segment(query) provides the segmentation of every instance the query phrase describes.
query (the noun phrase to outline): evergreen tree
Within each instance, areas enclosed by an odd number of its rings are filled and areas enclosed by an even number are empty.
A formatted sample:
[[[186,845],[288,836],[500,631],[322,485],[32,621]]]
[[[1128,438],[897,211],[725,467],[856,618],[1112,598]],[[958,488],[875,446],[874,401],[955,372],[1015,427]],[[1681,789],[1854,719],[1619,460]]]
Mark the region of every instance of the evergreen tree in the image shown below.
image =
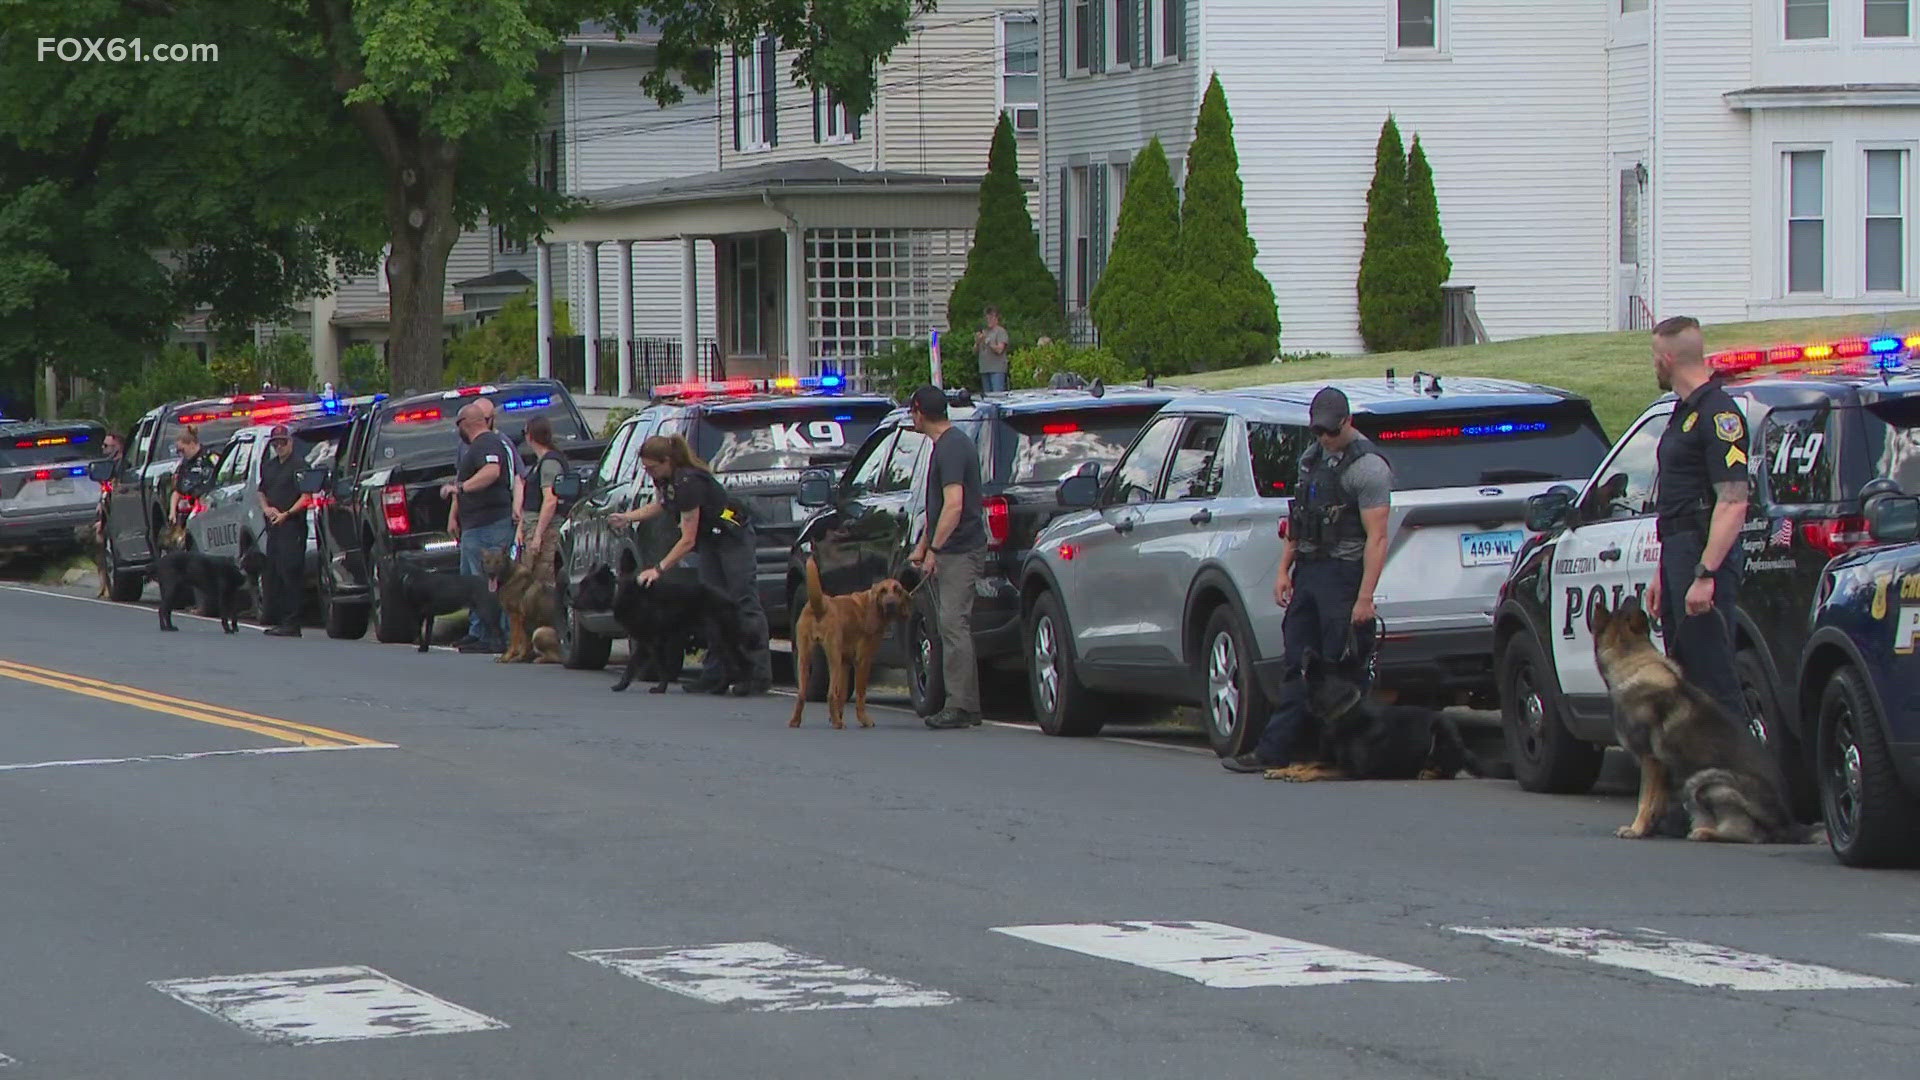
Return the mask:
[[[1256,247],[1250,234],[1226,94],[1216,73],[1202,101],[1188,159],[1179,243],[1181,280],[1177,295],[1181,311],[1182,351],[1192,369],[1202,370],[1269,362],[1278,354],[1280,323],[1272,287],[1255,265]]]
[[[1408,346],[1407,318],[1413,301],[1416,256],[1411,252],[1412,235],[1408,221],[1407,166],[1404,147],[1395,119],[1390,114],[1382,127],[1376,151],[1376,169],[1368,194],[1364,245],[1357,278],[1359,330],[1367,348],[1373,352],[1391,351]]]
[[[980,187],[980,210],[965,271],[950,293],[947,316],[948,332],[943,341],[943,359],[966,353],[965,369],[973,368],[972,331],[982,327],[985,307],[996,306],[1016,348],[1042,336],[1063,337],[1064,331],[1055,278],[1045,264],[1028,208],[1019,170],[1015,137],[1009,118],[1003,113],[992,139],[988,171]],[[945,366],[953,369],[952,358]]]
[[[1102,344],[1126,364],[1154,374],[1185,370],[1185,344],[1181,338],[1175,289],[1179,278],[1180,205],[1164,150],[1157,136],[1138,154],[1129,171],[1110,259],[1090,299],[1091,313]]]
[[[1444,316],[1443,286],[1451,274],[1451,263],[1442,231],[1431,169],[1417,133],[1410,149],[1407,170],[1407,224],[1410,229],[1409,246],[1414,262],[1410,286],[1411,305],[1407,314],[1408,348],[1426,348],[1437,346],[1441,340]]]

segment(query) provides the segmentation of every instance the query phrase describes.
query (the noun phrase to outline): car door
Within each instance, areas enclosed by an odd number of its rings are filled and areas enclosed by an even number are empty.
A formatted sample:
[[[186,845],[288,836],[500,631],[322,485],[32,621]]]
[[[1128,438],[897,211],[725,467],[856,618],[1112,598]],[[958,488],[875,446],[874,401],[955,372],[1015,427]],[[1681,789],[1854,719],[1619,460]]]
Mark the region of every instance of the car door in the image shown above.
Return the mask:
[[[1137,533],[1160,490],[1170,455],[1187,420],[1183,416],[1161,415],[1147,425],[1119,463],[1103,489],[1096,515],[1074,542],[1078,550],[1068,613],[1079,657],[1091,664],[1135,664],[1145,662],[1151,649],[1143,643],[1151,618],[1137,598],[1120,581],[1140,582],[1136,552]]]
[[[365,582],[358,553],[359,544],[356,503],[359,497],[358,478],[377,411],[371,409],[353,421],[329,474],[328,487],[315,518],[323,589],[353,587]]]
[[[1113,584],[1117,593],[1125,596],[1137,623],[1127,647],[1134,654],[1127,662],[1180,667],[1184,651],[1184,618],[1188,589],[1221,534],[1215,531],[1212,501],[1220,494],[1222,453],[1228,418],[1218,415],[1190,415],[1185,418],[1171,452],[1165,476],[1153,500],[1139,507],[1140,519],[1132,535],[1133,559],[1123,561],[1121,575]]]
[[[567,529],[569,542],[568,575],[576,581],[596,565],[611,564],[608,558],[611,528],[606,517],[614,511],[611,505],[614,485],[624,462],[636,445],[634,434],[643,421],[639,415],[624,421],[609,442],[578,504],[570,511]]]
[[[1557,539],[1552,558],[1551,633],[1555,667],[1562,696],[1599,697],[1607,693],[1593,654],[1592,613],[1603,606],[1612,611],[1628,593],[1644,593],[1658,569],[1659,545],[1652,529],[1658,443],[1666,427],[1673,405],[1666,401],[1647,411],[1618,443],[1579,497],[1576,522]]]
[[[258,446],[253,435],[244,435],[233,439],[222,452],[220,465],[214,477],[212,487],[199,498],[203,508],[190,522],[189,529],[200,549],[211,555],[237,558],[241,551],[241,535],[246,519],[246,510],[254,495],[252,466]]]
[[[145,561],[152,553],[145,507],[145,475],[152,456],[152,440],[159,416],[150,415],[138,424],[120,464],[109,498],[110,537],[120,561]]]
[[[811,538],[809,556],[818,563],[823,589],[832,596],[864,589],[886,573],[884,546],[896,537],[878,534],[889,531],[893,516],[881,508],[886,505],[885,472],[901,433],[897,426],[876,431],[849,464],[836,491],[828,519],[807,530]]]

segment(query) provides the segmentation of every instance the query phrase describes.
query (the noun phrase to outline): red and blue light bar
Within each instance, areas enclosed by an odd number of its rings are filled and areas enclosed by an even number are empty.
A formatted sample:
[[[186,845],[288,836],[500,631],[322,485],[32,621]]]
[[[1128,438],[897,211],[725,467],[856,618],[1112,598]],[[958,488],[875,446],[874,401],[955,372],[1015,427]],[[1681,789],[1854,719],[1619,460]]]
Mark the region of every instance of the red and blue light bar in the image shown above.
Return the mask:
[[[1414,441],[1451,438],[1463,438],[1512,437],[1548,431],[1549,423],[1544,420],[1531,421],[1503,421],[1481,424],[1433,426],[1383,430],[1371,436],[1376,441]]]
[[[442,415],[440,408],[435,405],[430,407],[405,410],[396,413],[391,417],[391,422],[404,424],[411,423],[425,423],[439,420]]]
[[[712,396],[740,396],[775,393],[814,393],[833,394],[843,392],[847,386],[845,376],[829,373],[818,376],[803,377],[783,376],[770,379],[734,379],[714,381],[693,381],[657,385],[653,391],[654,398],[679,398],[694,399]]]
[[[553,400],[552,394],[534,397],[527,397],[509,400],[501,404],[501,410],[510,412],[543,407],[550,405]]]
[[[59,478],[78,477],[85,477],[88,473],[88,467],[83,465],[56,469],[38,469],[32,475],[33,481],[46,481]]]
[[[17,440],[14,444],[14,449],[32,449],[86,442],[90,437],[85,434],[66,434],[51,436],[32,437]]]
[[[1879,334],[1867,337],[1850,338],[1824,342],[1722,351],[1708,357],[1709,367],[1724,374],[1739,374],[1761,368],[1807,364],[1858,367],[1864,370],[1896,371],[1904,369],[1906,356],[1920,349],[1920,335]]]

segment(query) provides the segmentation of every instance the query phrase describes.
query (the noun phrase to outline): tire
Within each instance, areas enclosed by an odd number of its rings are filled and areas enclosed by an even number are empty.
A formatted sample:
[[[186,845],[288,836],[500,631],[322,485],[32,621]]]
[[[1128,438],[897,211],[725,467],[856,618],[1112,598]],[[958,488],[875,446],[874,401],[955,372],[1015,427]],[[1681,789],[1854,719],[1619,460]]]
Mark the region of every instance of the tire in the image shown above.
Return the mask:
[[[1820,809],[1820,793],[1800,740],[1791,733],[1783,722],[1772,685],[1760,656],[1752,650],[1743,650],[1736,654],[1735,667],[1742,694],[1747,704],[1747,724],[1773,758],[1785,788],[1784,793],[1796,820],[1804,822],[1817,820]]]
[[[938,634],[931,629],[928,612],[916,607],[909,619],[907,632],[908,686],[911,705],[917,715],[924,718],[938,713],[946,704],[942,660],[942,647]]]
[[[1200,638],[1199,673],[1203,689],[1201,712],[1211,746],[1217,755],[1230,758],[1252,750],[1272,710],[1253,668],[1252,635],[1233,607],[1223,603],[1209,612]]]
[[[344,640],[357,640],[365,637],[370,619],[370,610],[367,604],[337,602],[323,586],[320,597],[322,622],[328,638]]]
[[[402,610],[404,606],[388,595],[387,580],[381,569],[385,561],[376,556],[371,559],[368,616],[377,642],[384,644],[411,644],[416,641],[419,625],[410,612]]]
[[[147,576],[141,571],[124,571],[120,569],[115,546],[109,538],[106,543],[109,578],[108,585],[110,599],[117,602],[128,603],[139,602],[145,590]]]
[[[1080,684],[1074,666],[1070,634],[1058,599],[1051,591],[1039,595],[1026,621],[1024,639],[1029,692],[1034,718],[1043,733],[1053,736],[1084,737],[1099,734],[1106,719],[1092,695]]]
[[[1818,766],[1819,786],[1830,847],[1841,864],[1855,867],[1910,866],[1920,861],[1920,804],[1901,785],[1888,749],[1880,716],[1867,685],[1855,668],[1843,667],[1824,687],[1819,704]]]
[[[815,647],[809,664],[810,682],[805,697],[810,702],[825,702],[828,698],[830,673],[827,669],[827,662],[824,649]],[[805,604],[804,586],[791,597],[788,609],[791,615],[790,621],[797,626],[799,615]],[[798,667],[798,657],[796,652],[791,659],[795,669],[793,673],[797,689]]]
[[[565,578],[561,577],[562,587],[557,590],[556,631],[558,635],[563,667],[573,670],[602,670],[607,665],[613,644],[612,639],[588,631],[580,625],[578,614],[571,606],[568,589],[564,587]]]
[[[1589,791],[1597,779],[1604,759],[1604,748],[1574,737],[1564,723],[1558,688],[1537,642],[1524,631],[1513,636],[1504,650],[1499,667],[1501,710],[1508,757],[1520,786],[1529,792],[1575,794]]]

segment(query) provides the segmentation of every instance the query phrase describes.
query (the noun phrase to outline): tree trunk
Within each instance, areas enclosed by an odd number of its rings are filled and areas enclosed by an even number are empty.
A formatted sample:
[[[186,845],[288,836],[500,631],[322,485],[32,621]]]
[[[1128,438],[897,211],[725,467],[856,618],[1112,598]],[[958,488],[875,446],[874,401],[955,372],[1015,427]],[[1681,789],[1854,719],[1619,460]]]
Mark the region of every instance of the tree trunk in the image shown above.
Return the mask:
[[[394,390],[426,391],[443,385],[444,296],[447,258],[461,230],[453,207],[458,153],[454,145],[430,135],[398,139],[398,162],[389,165],[387,212],[391,245],[387,272],[390,298],[389,364]]]

